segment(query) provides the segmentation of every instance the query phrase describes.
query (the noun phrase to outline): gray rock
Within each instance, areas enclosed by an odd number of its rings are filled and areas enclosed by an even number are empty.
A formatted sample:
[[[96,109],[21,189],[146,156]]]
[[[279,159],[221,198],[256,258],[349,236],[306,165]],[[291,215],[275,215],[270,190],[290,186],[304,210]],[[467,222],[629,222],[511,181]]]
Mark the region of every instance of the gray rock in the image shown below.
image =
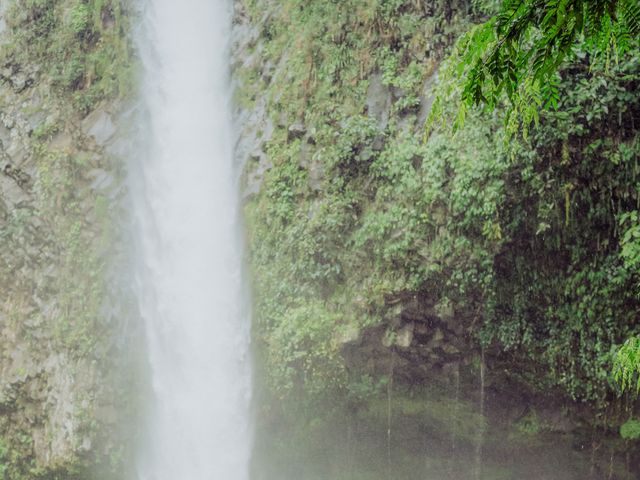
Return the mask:
[[[310,165],[308,171],[308,182],[310,189],[316,191],[321,191],[324,179],[324,167],[320,162],[314,161]]]
[[[273,165],[268,159],[265,153],[261,151],[258,151],[251,154],[249,158],[249,163],[247,166],[247,173],[242,196],[245,201],[259,193],[265,174]]]
[[[4,34],[7,33],[7,26],[5,18],[5,14],[7,6],[8,6],[8,2],[0,2],[0,45],[8,42],[8,40]]]
[[[0,173],[0,195],[7,210],[15,210],[18,205],[26,203],[30,201],[30,197],[25,190],[18,185],[15,180],[7,176],[3,173]]]
[[[84,133],[94,138],[95,142],[100,146],[104,146],[114,135],[116,132],[116,128],[108,112],[102,109],[97,109],[88,115],[82,122],[82,129]]]
[[[438,70],[436,70],[425,82],[423,86],[422,93],[420,100],[420,109],[418,115],[418,121],[420,125],[424,124],[431,110],[435,97],[433,93],[433,90],[438,81]]]
[[[47,117],[46,112],[41,110],[37,110],[26,117],[27,126],[27,130],[29,134],[35,130],[40,126],[46,123]]]
[[[377,123],[380,129],[383,130],[387,127],[389,120],[390,113],[392,105],[392,94],[388,86],[384,85],[381,74],[375,74],[370,77],[370,81],[366,99],[366,104],[369,117],[374,119]]]
[[[342,345],[350,345],[357,346],[361,344],[362,340],[362,333],[359,327],[355,325],[350,324],[338,333],[337,338],[338,343]]]
[[[452,355],[459,354],[460,350],[452,344],[446,343],[441,347],[443,351],[447,354]]]
[[[35,65],[20,65],[12,63],[7,63],[0,70],[0,78],[6,82],[11,86],[15,93],[20,93],[34,84],[38,71],[38,67]]]
[[[287,136],[289,142],[295,139],[299,139],[303,137],[306,133],[306,129],[303,124],[299,123],[294,123],[288,127],[288,132]]]
[[[442,319],[443,321],[448,322],[454,315],[454,311],[453,306],[449,299],[444,296],[435,306],[435,311],[436,315]]]
[[[3,148],[3,144],[9,143],[11,139],[11,134],[9,129],[7,128],[2,124],[0,124],[0,150],[4,149]]]
[[[408,348],[412,345],[414,330],[414,323],[409,323],[402,327],[397,333],[395,343],[399,347],[404,348]]]
[[[112,174],[102,169],[94,169],[89,172],[89,176],[94,179],[93,180],[90,186],[93,190],[101,191],[105,190],[112,186],[114,182],[114,179]]]
[[[440,328],[436,328],[432,337],[428,342],[426,346],[428,349],[433,350],[434,348],[439,347],[442,343],[444,339],[444,334]]]

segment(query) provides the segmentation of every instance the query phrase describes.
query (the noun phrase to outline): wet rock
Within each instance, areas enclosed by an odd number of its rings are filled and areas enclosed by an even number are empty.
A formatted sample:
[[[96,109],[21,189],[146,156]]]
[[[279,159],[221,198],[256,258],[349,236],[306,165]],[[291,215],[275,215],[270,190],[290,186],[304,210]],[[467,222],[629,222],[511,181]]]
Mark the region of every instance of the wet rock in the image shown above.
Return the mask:
[[[0,2],[0,46],[10,40],[9,39],[4,37],[7,32],[7,26],[5,18],[5,14],[8,4],[7,2]]]
[[[244,184],[245,184],[242,196],[245,201],[259,193],[263,181],[264,175],[273,165],[268,159],[265,153],[261,151],[255,151],[249,157],[249,164],[245,167],[247,172]]]
[[[8,211],[11,210],[15,210],[20,205],[26,205],[31,199],[27,192],[16,183],[15,180],[3,174],[0,174],[0,196],[4,205],[4,209]]]
[[[435,97],[433,93],[434,88],[438,81],[438,71],[436,70],[424,83],[420,100],[420,109],[418,115],[418,120],[419,124],[424,124],[432,108]]]
[[[547,431],[558,433],[569,433],[575,430],[577,427],[577,422],[563,413],[563,409],[555,405],[551,407],[542,407],[535,410],[542,428]]]
[[[397,333],[395,343],[398,347],[405,348],[409,348],[412,344],[414,333],[414,323],[409,323],[402,327]]]
[[[267,111],[267,98],[263,96],[258,96],[250,107],[243,106],[239,101],[234,112],[234,120],[236,136],[235,149],[235,160],[241,169],[247,167],[251,167],[252,158],[255,157],[256,152],[262,152],[272,136],[275,128],[274,123]],[[247,53],[246,46],[242,49],[233,53],[243,60],[243,55]],[[244,88],[241,84],[235,88]],[[258,62],[260,57],[255,57]],[[256,51],[260,49],[256,46]]]
[[[4,144],[6,144],[10,143],[11,139],[11,131],[2,124],[0,122],[0,150],[4,150]]]
[[[441,348],[442,348],[443,352],[449,355],[455,355],[460,353],[460,349],[459,349],[455,346],[449,343],[445,343]]]
[[[26,67],[10,62],[4,65],[0,70],[0,79],[6,82],[11,86],[15,93],[20,93],[35,84],[35,78],[37,74],[37,67],[32,65]]]
[[[46,112],[41,110],[32,113],[25,118],[27,129],[27,133],[31,134],[35,131],[40,127],[46,124],[47,116]],[[37,106],[38,102],[37,99],[34,99],[33,103]]]
[[[305,136],[307,131],[303,124],[299,123],[295,123],[290,125],[288,129],[287,136],[288,141],[292,141],[295,139],[299,139]]]
[[[418,321],[415,325],[414,330],[414,334],[417,338],[419,336],[422,337],[426,337],[430,336],[432,332],[432,328],[427,325],[427,324],[419,322]]]
[[[22,170],[9,162],[0,162],[0,168],[3,174],[12,179],[22,190],[27,191],[31,188],[31,176],[27,173]]]
[[[338,343],[344,346],[356,346],[361,345],[362,341],[362,333],[359,327],[355,325],[347,325],[344,329],[340,331],[337,337]]]
[[[93,180],[90,186],[93,190],[103,191],[107,189],[113,185],[114,179],[112,174],[102,169],[94,169],[89,172],[89,177],[94,179]]]
[[[392,105],[392,94],[388,86],[384,85],[381,74],[372,74],[369,80],[369,87],[367,92],[366,101],[367,110],[369,117],[375,120],[382,131],[388,126],[390,113]]]
[[[436,328],[433,334],[433,335],[426,345],[427,349],[432,350],[441,345],[445,337],[444,334],[440,328]]]
[[[310,189],[316,191],[321,191],[324,179],[324,169],[323,165],[319,162],[313,162],[310,166],[308,172],[308,182]]]
[[[11,163],[21,168],[28,169],[28,165],[23,165],[28,159],[29,155],[21,140],[23,139],[17,139],[14,141],[6,148],[6,153],[10,158]]]
[[[103,146],[113,137],[116,132],[116,128],[109,113],[102,109],[97,109],[88,115],[82,122],[82,128],[83,132],[94,139],[97,145]]]
[[[71,149],[73,142],[73,137],[69,133],[65,132],[61,132],[54,137],[50,144],[51,149],[57,150],[64,151]]]

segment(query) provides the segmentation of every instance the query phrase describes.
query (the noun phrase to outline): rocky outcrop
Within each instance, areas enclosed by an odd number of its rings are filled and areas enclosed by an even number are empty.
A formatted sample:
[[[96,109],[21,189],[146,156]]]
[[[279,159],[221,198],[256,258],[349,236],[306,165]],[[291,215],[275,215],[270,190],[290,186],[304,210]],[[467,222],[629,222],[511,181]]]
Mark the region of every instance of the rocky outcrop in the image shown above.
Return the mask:
[[[234,5],[234,15],[231,44],[231,64],[236,94],[234,117],[236,140],[234,149],[238,171],[244,172],[243,187],[243,198],[247,199],[259,192],[264,174],[273,166],[264,150],[273,133],[274,127],[267,109],[267,97],[256,95],[245,99],[245,93],[253,89],[248,88],[247,82],[268,82],[273,73],[273,65],[263,64],[261,54],[264,46],[260,39],[260,26],[250,22],[242,2],[236,1]],[[254,78],[242,75],[242,72],[260,70],[260,78]],[[263,23],[268,20],[268,13],[264,14]]]
[[[474,339],[469,336],[471,320],[455,312],[454,308],[448,300],[443,300],[437,303],[425,296],[409,294],[389,299],[388,317],[384,324],[353,333],[349,337],[339,339],[342,345],[341,350],[350,368],[364,368],[368,373],[376,375],[386,375],[389,369],[389,358],[393,351],[394,357],[394,374],[398,379],[407,383],[422,383],[438,375],[450,375],[455,371],[471,364],[477,356]]]
[[[121,176],[122,163],[115,157],[126,138],[114,119],[123,109],[117,102],[102,102],[85,115],[74,108],[69,98],[52,88],[50,79],[40,71],[40,64],[9,59],[0,69],[0,287],[3,294],[0,304],[0,443],[2,454],[0,464],[7,478],[15,480],[45,476],[54,472],[67,478],[111,457],[117,470],[121,465],[115,433],[122,417],[107,412],[123,409],[126,374],[114,375],[114,369],[128,338],[124,326],[130,315],[122,304],[114,303],[116,283],[113,279],[123,255],[113,218],[124,192]]]

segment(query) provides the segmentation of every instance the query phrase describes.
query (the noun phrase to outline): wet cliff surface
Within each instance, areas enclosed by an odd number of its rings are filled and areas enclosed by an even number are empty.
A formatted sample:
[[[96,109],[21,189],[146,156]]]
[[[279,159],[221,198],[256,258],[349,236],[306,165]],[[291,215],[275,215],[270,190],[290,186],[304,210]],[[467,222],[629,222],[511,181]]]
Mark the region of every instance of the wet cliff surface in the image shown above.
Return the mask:
[[[635,121],[639,110],[634,81],[608,84],[579,65],[568,65],[562,74],[563,113],[549,112],[528,139],[507,138],[499,115],[474,112],[455,136],[446,127],[425,138],[425,124],[439,83],[438,72],[452,45],[469,26],[489,16],[491,9],[462,2],[270,2],[237,2],[234,73],[238,86],[238,116],[245,132],[239,141],[238,156],[246,163],[244,195],[256,300],[255,327],[262,389],[256,466],[271,465],[265,478],[468,478],[636,478],[638,444],[620,438],[619,427],[638,413],[633,396],[620,396],[611,378],[611,351],[638,328],[636,274],[621,259],[619,215],[636,207],[634,160],[624,166],[615,160],[622,150],[637,159]],[[636,57],[620,63],[621,72],[637,71]]]
[[[131,410],[133,394],[124,365],[133,365],[128,320],[127,293],[119,281],[124,255],[117,223],[124,216],[120,206],[123,195],[122,165],[118,158],[124,147],[127,120],[124,109],[125,79],[129,74],[125,66],[127,21],[118,2],[1,2],[0,117],[0,287],[2,294],[0,321],[0,469],[5,479],[84,477],[90,467],[96,477],[120,469],[127,454],[118,429]]]

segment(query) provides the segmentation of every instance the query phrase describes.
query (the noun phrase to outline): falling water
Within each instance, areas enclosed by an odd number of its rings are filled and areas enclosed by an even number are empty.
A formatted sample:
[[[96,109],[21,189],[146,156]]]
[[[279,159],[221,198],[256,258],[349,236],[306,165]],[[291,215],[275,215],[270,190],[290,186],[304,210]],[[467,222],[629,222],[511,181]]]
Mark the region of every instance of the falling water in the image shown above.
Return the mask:
[[[238,224],[237,184],[232,161],[232,141],[228,71],[228,43],[231,21],[230,0],[146,0],[141,3],[141,27],[136,41],[143,66],[141,93],[145,112],[140,141],[140,152],[132,169],[133,203],[137,226],[135,237],[139,244],[137,282],[140,310],[146,329],[152,392],[147,431],[138,466],[139,480],[247,480],[251,437],[249,417],[250,376],[248,356],[249,326],[242,286],[241,263],[242,244]]]

